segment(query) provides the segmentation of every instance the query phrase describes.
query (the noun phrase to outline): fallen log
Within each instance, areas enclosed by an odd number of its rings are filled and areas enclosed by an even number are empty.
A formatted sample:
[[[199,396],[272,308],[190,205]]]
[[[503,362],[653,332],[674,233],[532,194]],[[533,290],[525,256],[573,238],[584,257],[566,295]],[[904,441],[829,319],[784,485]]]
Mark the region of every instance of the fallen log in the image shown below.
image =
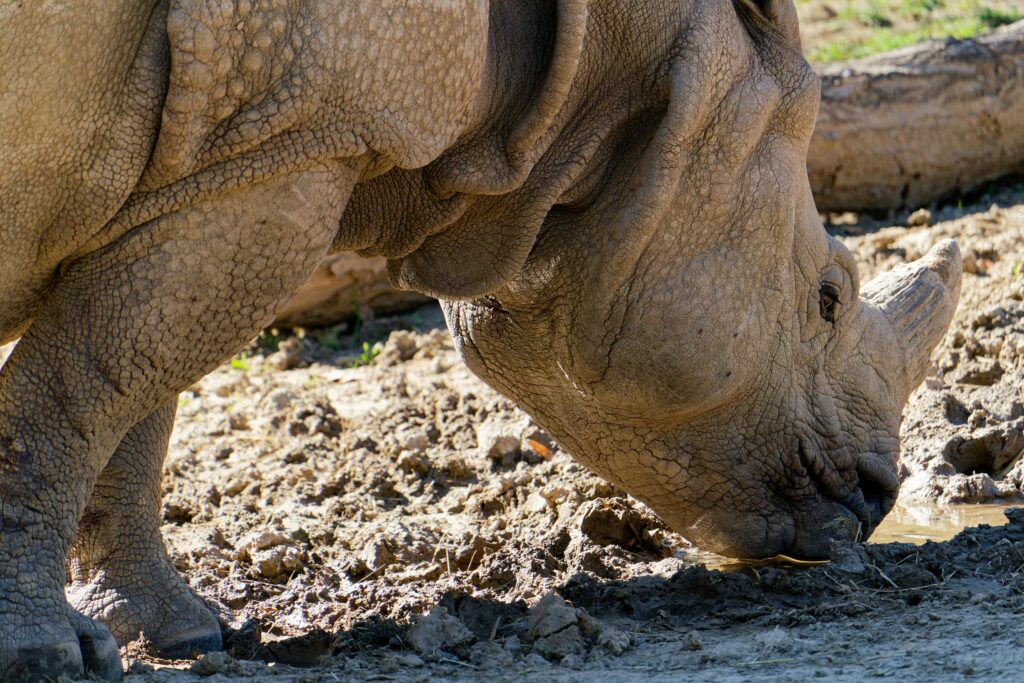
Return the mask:
[[[386,261],[382,258],[363,258],[352,252],[345,252],[326,257],[295,296],[279,314],[272,326],[281,328],[326,326],[358,316],[366,317],[365,308],[379,313],[400,311],[426,302],[430,299],[415,292],[397,290],[391,286],[386,274]]]
[[[1024,172],[1024,20],[972,40],[936,40],[868,58],[822,67],[822,102],[808,157],[811,186],[820,211],[854,210],[878,212],[916,208],[944,198],[955,198],[1002,176]]]

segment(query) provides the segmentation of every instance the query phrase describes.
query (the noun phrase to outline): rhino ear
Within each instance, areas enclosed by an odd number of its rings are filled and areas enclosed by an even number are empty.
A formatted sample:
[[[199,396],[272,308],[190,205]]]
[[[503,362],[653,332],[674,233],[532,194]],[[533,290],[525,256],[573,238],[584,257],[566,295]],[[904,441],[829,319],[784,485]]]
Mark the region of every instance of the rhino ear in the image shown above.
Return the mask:
[[[426,239],[414,252],[389,264],[389,275],[396,285],[448,299],[470,299],[495,290],[522,269],[547,212],[564,189],[560,178],[532,179],[531,172],[562,129],[557,120],[564,112],[571,85],[576,76],[586,32],[589,0],[560,0],[555,7],[541,0],[530,0],[539,25],[557,25],[555,33],[536,54],[523,55],[523,45],[537,43],[536,36],[518,35],[511,15],[521,16],[524,10],[520,2],[491,4],[487,78],[472,134],[465,137],[423,171],[426,183],[436,197],[471,196],[463,215]],[[523,59],[528,60],[530,68],[523,69]]]

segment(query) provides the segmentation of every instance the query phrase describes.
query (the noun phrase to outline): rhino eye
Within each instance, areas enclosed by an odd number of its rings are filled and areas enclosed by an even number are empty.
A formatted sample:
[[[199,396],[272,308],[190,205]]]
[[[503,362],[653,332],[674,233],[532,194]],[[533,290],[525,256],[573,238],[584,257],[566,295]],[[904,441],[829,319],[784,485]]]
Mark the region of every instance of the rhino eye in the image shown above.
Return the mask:
[[[826,321],[830,323],[834,323],[838,316],[839,302],[840,294],[837,287],[828,283],[823,283],[819,290],[819,309],[821,317]]]

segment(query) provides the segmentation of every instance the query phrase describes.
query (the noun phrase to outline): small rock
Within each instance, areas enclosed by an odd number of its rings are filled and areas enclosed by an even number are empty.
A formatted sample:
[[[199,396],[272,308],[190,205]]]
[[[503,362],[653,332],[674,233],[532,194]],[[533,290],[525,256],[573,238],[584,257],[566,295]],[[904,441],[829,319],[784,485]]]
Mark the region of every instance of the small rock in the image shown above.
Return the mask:
[[[631,646],[631,639],[629,635],[621,630],[605,626],[602,628],[597,640],[596,645],[610,654],[616,656],[622,655]]]
[[[527,637],[532,643],[532,650],[548,659],[560,660],[570,655],[581,655],[585,653],[585,646],[579,625],[576,609],[552,590],[546,594],[530,611],[527,628]]]
[[[156,670],[152,665],[140,660],[131,660],[128,666],[126,673],[130,675],[140,675],[152,673]]]
[[[582,669],[584,665],[584,659],[581,655],[575,654],[568,654],[561,661],[561,665],[564,667],[574,669]]]
[[[930,225],[932,217],[930,211],[924,208],[921,208],[911,213],[907,220],[907,225],[910,227],[921,227]]]
[[[530,428],[529,418],[511,419],[493,416],[475,427],[478,445],[478,452],[483,457],[495,460],[510,460],[520,452],[523,434]]]
[[[981,502],[986,502],[999,496],[1000,491],[992,477],[985,473],[977,473],[972,475],[959,474],[949,477],[946,486],[946,496],[951,500],[968,503]]]
[[[481,454],[490,459],[501,459],[505,456],[513,454],[519,449],[520,443],[519,439],[512,436],[501,434],[487,434],[482,437],[480,435],[481,429],[478,433],[478,446]]]
[[[385,541],[381,539],[376,539],[368,544],[360,556],[360,558],[370,570],[375,571],[385,566],[394,562],[395,557]]]
[[[420,655],[430,655],[440,651],[454,652],[471,644],[475,639],[473,633],[457,618],[451,615],[445,607],[436,604],[428,614],[420,616],[406,634],[406,640]]]
[[[532,652],[525,657],[524,656],[523,662],[527,667],[538,668],[542,668],[550,666],[551,663],[541,655],[535,652]]]
[[[545,498],[552,507],[556,507],[566,498],[570,495],[571,491],[567,488],[559,486],[547,486],[541,491],[541,495]]]
[[[297,337],[290,337],[281,342],[278,347],[278,350],[267,357],[266,362],[272,369],[279,371],[289,370],[298,367],[301,363],[301,340]]]
[[[633,552],[644,551],[660,554],[661,549],[650,533],[650,529],[659,527],[661,522],[642,509],[616,501],[588,501],[579,508],[576,514],[578,529],[572,532],[581,541],[585,539],[600,546],[616,545]]]
[[[602,632],[603,628],[600,622],[582,609],[576,609],[577,622],[582,636],[589,642],[596,641]]]
[[[696,631],[691,630],[683,636],[681,643],[682,649],[689,651],[698,651],[703,649],[703,643]]]
[[[384,345],[377,362],[386,367],[410,360],[416,353],[418,349],[417,338],[414,333],[404,330],[392,332]]]
[[[249,586],[246,582],[232,579],[222,583],[218,592],[218,598],[228,606],[233,609],[240,609],[246,605],[251,598],[251,592]]]
[[[223,651],[205,653],[191,665],[189,671],[200,676],[210,676],[218,674],[236,674],[241,673],[242,668],[239,662]]]
[[[403,667],[420,667],[424,665],[424,661],[418,656],[412,653],[396,653],[395,658]]]
[[[548,500],[540,493],[535,491],[530,493],[524,504],[525,511],[529,514],[537,514],[542,513],[548,510],[549,505]]]
[[[577,624],[577,616],[575,608],[554,591],[548,591],[530,611],[528,620],[527,631],[528,638],[533,639],[562,631],[569,626]]]
[[[410,429],[399,434],[397,438],[400,449],[415,453],[420,453],[427,449],[430,444],[428,437],[421,431],[417,429]]]
[[[302,553],[296,548],[292,546],[276,546],[265,550],[250,551],[253,566],[263,578],[271,579],[286,573],[295,571],[303,566]]]
[[[244,545],[251,549],[258,550],[263,550],[277,546],[289,544],[291,540],[288,536],[277,531],[271,531],[267,530],[260,533]]]
[[[391,654],[383,659],[380,666],[381,673],[396,673],[404,669],[422,667],[424,664],[424,660],[416,654],[407,652],[400,652]]]
[[[271,393],[267,398],[269,404],[279,411],[283,410],[289,407],[295,402],[296,398],[294,393],[286,389],[278,389]]]
[[[996,359],[977,359],[977,363],[964,367],[955,380],[962,384],[967,384],[983,386],[990,386],[998,382],[1004,373],[1003,369]]]
[[[329,656],[333,646],[333,635],[319,629],[314,629],[299,636],[269,642],[265,644],[266,649],[273,661],[288,665],[301,667],[314,666],[323,662]]]
[[[469,661],[475,665],[482,668],[495,669],[504,668],[510,666],[514,662],[513,652],[505,649],[502,643],[498,641],[483,641],[475,644],[471,649],[469,655]]]
[[[424,475],[430,470],[431,464],[430,460],[417,452],[403,451],[400,454],[396,463],[401,470],[408,473],[414,473]]]

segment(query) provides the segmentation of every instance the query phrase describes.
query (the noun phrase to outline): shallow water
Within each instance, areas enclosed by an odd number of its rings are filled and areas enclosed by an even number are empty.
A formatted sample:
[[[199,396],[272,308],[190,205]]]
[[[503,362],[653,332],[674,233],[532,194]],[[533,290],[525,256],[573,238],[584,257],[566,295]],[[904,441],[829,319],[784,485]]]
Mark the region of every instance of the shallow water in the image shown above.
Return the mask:
[[[1021,502],[1014,504],[969,504],[938,506],[898,506],[888,515],[869,540],[870,543],[902,542],[916,544],[922,544],[928,541],[942,541],[951,538],[965,528],[985,524],[996,526],[1004,525],[1007,520],[1003,512],[1007,508],[1022,507]]]
[[[1008,508],[1024,507],[1024,503],[1018,503],[898,506],[893,509],[871,537],[868,543],[876,544],[897,542],[921,545],[928,541],[944,541],[950,539],[965,528],[986,524],[999,527],[1008,521],[1003,511]],[[827,564],[827,561],[802,561],[783,555],[764,560],[744,560],[723,557],[692,548],[684,552],[690,561],[704,565],[708,568],[723,571],[738,571],[766,566],[800,567]]]

